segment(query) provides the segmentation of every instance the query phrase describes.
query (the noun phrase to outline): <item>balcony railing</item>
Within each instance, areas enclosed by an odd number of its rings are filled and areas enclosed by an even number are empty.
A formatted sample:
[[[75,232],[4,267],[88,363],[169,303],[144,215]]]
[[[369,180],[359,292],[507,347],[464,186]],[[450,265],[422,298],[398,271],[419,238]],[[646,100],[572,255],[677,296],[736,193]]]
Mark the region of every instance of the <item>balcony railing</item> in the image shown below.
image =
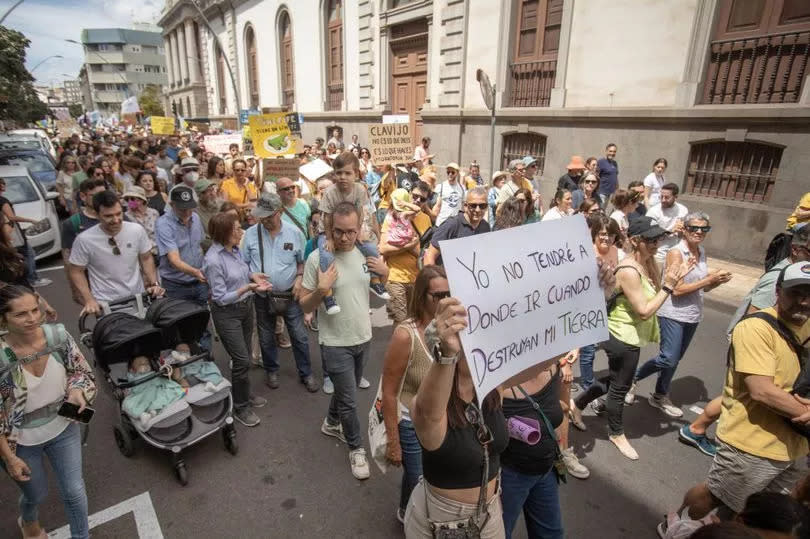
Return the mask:
[[[327,101],[326,103],[328,111],[339,111],[342,107],[344,84],[341,82],[338,83],[334,83],[327,86]]]
[[[710,47],[710,60],[702,103],[707,104],[791,103],[798,102],[802,83],[807,73],[808,59],[810,52],[810,31],[779,34],[755,38],[720,41],[712,43]]]
[[[510,107],[545,107],[549,106],[551,91],[554,86],[556,71],[556,60],[549,61],[521,62],[510,64]]]

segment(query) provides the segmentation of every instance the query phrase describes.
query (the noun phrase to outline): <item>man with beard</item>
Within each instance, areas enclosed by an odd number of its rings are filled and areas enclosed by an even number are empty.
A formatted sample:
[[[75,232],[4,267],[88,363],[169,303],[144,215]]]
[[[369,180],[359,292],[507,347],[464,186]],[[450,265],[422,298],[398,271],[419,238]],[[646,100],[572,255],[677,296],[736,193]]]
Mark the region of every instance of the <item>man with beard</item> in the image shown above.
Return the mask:
[[[194,186],[194,190],[198,198],[198,205],[195,210],[200,219],[205,236],[202,244],[204,252],[210,247],[211,239],[208,233],[208,224],[211,218],[218,213],[222,204],[222,200],[217,197],[217,184],[210,180],[204,178],[197,180]]]
[[[656,261],[659,265],[664,263],[668,251],[680,241],[680,236],[683,231],[683,218],[689,213],[687,207],[677,202],[677,198],[679,191],[678,186],[673,183],[668,183],[662,187],[660,195],[660,203],[653,206],[647,210],[646,216],[654,219],[660,227],[670,232],[670,235],[664,238],[659,242],[658,249],[655,256]]]

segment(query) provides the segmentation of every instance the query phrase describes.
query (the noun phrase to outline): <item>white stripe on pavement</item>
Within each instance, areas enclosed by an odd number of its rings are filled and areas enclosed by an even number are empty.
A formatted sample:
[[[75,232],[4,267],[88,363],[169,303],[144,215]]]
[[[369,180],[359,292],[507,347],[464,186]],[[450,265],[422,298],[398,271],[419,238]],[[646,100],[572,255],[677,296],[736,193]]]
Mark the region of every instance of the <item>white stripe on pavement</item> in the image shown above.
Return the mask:
[[[58,265],[60,266],[55,266],[44,268],[37,268],[37,272],[44,272],[57,270],[64,269],[64,265]]]
[[[91,529],[132,512],[133,514],[139,538],[144,539],[163,539],[163,534],[148,491],[89,516],[89,528]],[[69,524],[47,534],[49,539],[71,539]]]

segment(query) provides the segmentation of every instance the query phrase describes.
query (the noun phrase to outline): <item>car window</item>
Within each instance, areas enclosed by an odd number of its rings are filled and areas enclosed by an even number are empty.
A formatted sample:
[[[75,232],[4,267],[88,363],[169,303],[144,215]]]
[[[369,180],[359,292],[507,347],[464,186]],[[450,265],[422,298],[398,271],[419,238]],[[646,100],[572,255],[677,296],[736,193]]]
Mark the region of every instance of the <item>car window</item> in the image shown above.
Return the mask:
[[[0,156],[0,165],[25,166],[32,172],[47,172],[54,171],[55,169],[51,162],[46,156],[39,154],[16,154],[18,155]]]
[[[42,146],[39,141],[35,140],[0,140],[0,150],[26,149],[29,150],[38,150],[42,148]]]
[[[6,189],[3,195],[13,204],[31,202],[39,200],[39,195],[37,190],[34,186],[33,182],[26,177],[12,177],[6,176],[4,178],[6,182]]]

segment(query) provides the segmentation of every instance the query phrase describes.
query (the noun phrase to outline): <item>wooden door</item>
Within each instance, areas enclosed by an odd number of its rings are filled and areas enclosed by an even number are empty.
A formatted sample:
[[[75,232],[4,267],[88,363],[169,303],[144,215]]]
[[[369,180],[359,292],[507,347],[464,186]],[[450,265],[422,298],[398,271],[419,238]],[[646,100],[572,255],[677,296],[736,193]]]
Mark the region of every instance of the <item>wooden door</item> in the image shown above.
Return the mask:
[[[421,110],[424,105],[427,95],[427,36],[420,25],[411,24],[407,29],[414,33],[401,35],[406,32],[402,29],[396,28],[392,31],[392,35],[402,36],[392,39],[391,47],[392,53],[392,113],[409,115],[410,131],[414,147],[421,141],[421,131],[422,125]]]

